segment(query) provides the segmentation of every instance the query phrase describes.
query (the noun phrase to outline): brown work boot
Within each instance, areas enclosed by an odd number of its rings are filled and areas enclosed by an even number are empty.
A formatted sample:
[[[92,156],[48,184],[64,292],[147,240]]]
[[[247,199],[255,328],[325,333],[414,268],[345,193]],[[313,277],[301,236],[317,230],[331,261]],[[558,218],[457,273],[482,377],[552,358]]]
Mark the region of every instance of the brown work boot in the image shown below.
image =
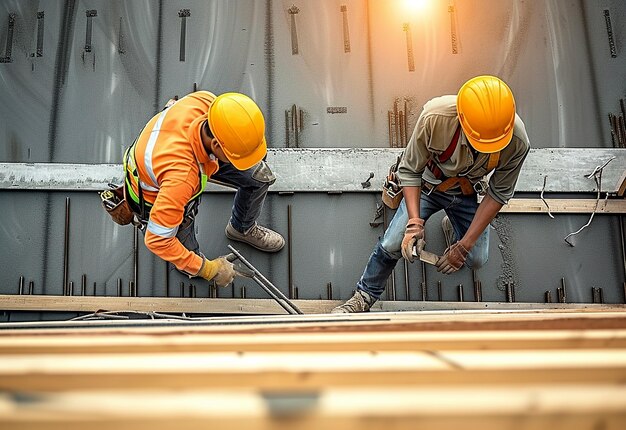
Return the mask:
[[[229,222],[225,230],[225,234],[229,239],[246,243],[262,251],[269,252],[277,252],[284,247],[285,241],[282,235],[268,228],[261,226],[256,223],[245,232],[241,233],[234,228],[230,222]]]
[[[456,241],[455,239],[455,235],[453,227],[450,220],[448,216],[447,215],[443,217],[442,222],[442,227],[446,243],[447,248],[451,248],[449,247]]]
[[[369,312],[370,308],[377,301],[374,299],[367,293],[363,291],[357,289],[354,294],[352,298],[348,299],[345,303],[334,308],[330,313],[354,313]]]

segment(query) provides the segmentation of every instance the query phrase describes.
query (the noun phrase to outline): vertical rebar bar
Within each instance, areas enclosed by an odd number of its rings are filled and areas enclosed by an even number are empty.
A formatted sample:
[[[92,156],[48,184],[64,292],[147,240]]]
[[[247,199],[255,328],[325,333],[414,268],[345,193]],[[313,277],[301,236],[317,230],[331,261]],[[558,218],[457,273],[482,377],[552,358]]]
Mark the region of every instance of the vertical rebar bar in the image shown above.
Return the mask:
[[[444,300],[443,299],[442,285],[441,281],[437,281],[438,299],[440,301]]]
[[[30,281],[29,284],[28,294],[31,295],[33,295],[34,291],[34,281]]]
[[[137,226],[134,226],[133,247],[133,284],[135,291],[138,283],[138,256],[139,230]]]
[[[548,303],[552,303],[552,296],[550,291],[545,291],[545,302]]]
[[[22,276],[20,276],[19,281],[19,287],[18,291],[19,295],[23,295],[24,279],[24,277]]]
[[[66,196],[65,210],[65,214],[64,247],[63,270],[63,295],[68,295],[68,284],[69,248],[69,240],[70,218],[70,198]]]
[[[332,282],[328,282],[327,285],[327,296],[328,300],[333,300]]]
[[[120,297],[122,296],[122,279],[120,278],[118,278],[117,283],[117,296]]]
[[[86,292],[86,274],[83,274],[81,278],[81,295],[84,296],[85,296]]]
[[[409,272],[408,263],[405,259],[404,261],[404,265],[405,285],[405,292],[406,300],[410,302],[410,293]]]
[[[287,204],[287,234],[288,256],[288,294],[290,299],[294,298],[293,272],[293,260],[292,237],[292,208],[291,204]]]
[[[464,285],[460,284],[458,286],[458,293],[459,301],[462,302],[464,301],[463,286]]]

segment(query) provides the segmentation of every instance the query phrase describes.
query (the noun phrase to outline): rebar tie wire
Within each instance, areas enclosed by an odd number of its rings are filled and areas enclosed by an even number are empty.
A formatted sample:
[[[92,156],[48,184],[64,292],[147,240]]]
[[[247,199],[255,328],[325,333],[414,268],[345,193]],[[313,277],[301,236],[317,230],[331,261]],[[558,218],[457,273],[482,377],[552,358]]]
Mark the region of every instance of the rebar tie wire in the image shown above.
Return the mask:
[[[589,174],[584,177],[589,179],[593,177],[596,183],[597,191],[596,203],[593,211],[587,223],[578,230],[567,235],[564,240],[567,244],[573,247],[576,246],[568,240],[572,236],[577,235],[590,225],[598,208],[601,194],[601,190],[602,174],[603,170],[610,162],[616,158],[615,155],[609,159],[603,164],[595,167],[595,169]],[[605,203],[608,198],[608,193],[606,193],[605,198]]]

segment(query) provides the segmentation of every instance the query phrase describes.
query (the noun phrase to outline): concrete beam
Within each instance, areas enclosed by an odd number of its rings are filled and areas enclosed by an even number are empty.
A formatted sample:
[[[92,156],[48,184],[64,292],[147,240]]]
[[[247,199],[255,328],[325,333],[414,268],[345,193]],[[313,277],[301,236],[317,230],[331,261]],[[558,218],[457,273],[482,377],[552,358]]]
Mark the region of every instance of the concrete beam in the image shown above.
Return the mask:
[[[277,180],[270,190],[274,192],[380,192],[380,187],[389,167],[403,149],[387,148],[374,149],[368,148],[352,148],[284,149],[270,148],[268,152],[267,160],[276,175]],[[520,192],[541,192],[543,185],[543,178],[547,175],[545,192],[596,192],[595,180],[584,177],[613,157],[617,157],[605,167],[602,177],[602,191],[613,193],[618,191],[617,185],[626,168],[626,149],[582,149],[551,148],[547,149],[532,149],[523,167],[516,190]],[[122,167],[118,164],[11,163],[0,163],[0,190],[96,191],[106,188],[108,183],[120,184],[123,179]],[[209,184],[207,192],[231,192],[231,189],[215,184]],[[361,184],[368,178],[371,171],[374,175],[371,188],[363,188]]]

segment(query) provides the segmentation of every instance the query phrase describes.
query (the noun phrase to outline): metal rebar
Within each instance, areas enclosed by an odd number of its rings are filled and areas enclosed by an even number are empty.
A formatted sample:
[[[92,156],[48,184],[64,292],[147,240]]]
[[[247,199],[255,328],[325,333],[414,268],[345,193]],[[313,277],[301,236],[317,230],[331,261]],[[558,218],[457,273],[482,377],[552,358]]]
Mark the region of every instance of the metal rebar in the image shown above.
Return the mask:
[[[45,11],[38,11],[36,16],[37,16],[38,25],[37,26],[37,38],[36,57],[42,57],[43,55],[44,30],[44,25]]]
[[[63,270],[63,295],[68,295],[68,285],[69,247],[69,240],[70,218],[70,198],[66,197],[65,209],[64,240],[64,247]]]
[[[448,12],[450,13],[451,27],[451,42],[452,54],[458,54],[458,38],[456,26],[456,14],[454,5],[448,5]]]
[[[86,274],[83,274],[81,278],[81,295],[84,296],[85,296],[86,292]]]
[[[256,283],[273,297],[278,296],[281,300],[275,299],[281,306],[290,313],[304,314],[295,304],[294,304],[273,284],[240,253],[235,248],[230,245],[227,246],[235,256],[247,267],[254,272],[255,276],[252,278]],[[288,310],[283,302],[284,301],[292,310]]]
[[[297,106],[293,103],[291,110],[292,128],[294,132],[294,142],[295,148],[299,148],[299,132],[298,117]]]
[[[441,281],[437,281],[438,299],[440,301],[444,300],[443,299],[442,285]]]
[[[591,287],[592,295],[592,303],[597,303],[597,291],[596,287]]]
[[[548,203],[544,198],[544,193],[547,181],[547,175],[544,176],[542,191],[541,189],[540,197],[542,201],[545,205],[548,211],[548,216],[549,214],[550,218],[554,219],[554,217],[551,212],[550,207]]]
[[[299,13],[299,8],[293,5],[287,10],[290,16],[290,27],[291,37],[292,51],[292,55],[296,55],[299,53],[298,42],[296,23],[295,15]]]
[[[403,24],[403,29],[406,33],[406,45],[408,64],[408,68],[409,72],[415,71],[414,57],[412,44],[412,40],[410,24],[408,22]]]
[[[422,297],[422,301],[426,301],[427,299],[427,288],[426,267],[426,263],[422,261],[421,264],[421,283]]]
[[[462,302],[464,301],[463,289],[463,285],[461,284],[459,284],[458,287],[458,291],[459,301]]]
[[[566,283],[564,277],[562,277],[561,280],[561,285],[562,299],[562,303],[565,303],[567,299],[566,287]]]
[[[5,48],[5,56],[0,58],[0,63],[12,63],[12,53],[13,37],[16,18],[16,14],[11,12],[8,16],[8,26],[6,43]]]
[[[617,58],[617,53],[615,41],[613,33],[610,12],[608,9],[603,9],[603,15],[604,15],[607,34],[609,46],[609,51],[611,58]]]
[[[138,262],[139,256],[138,258],[139,228],[136,226],[134,226],[133,247],[133,284],[135,291],[138,283]],[[136,297],[136,293],[132,295]]]
[[[392,120],[393,113],[392,111],[388,111],[388,133],[389,147],[393,147],[393,118]]]
[[[603,288],[599,287],[598,289],[599,295],[599,301],[601,304],[605,304],[604,303]]]
[[[92,19],[97,16],[97,10],[87,10],[86,13],[87,20],[86,27],[86,36],[84,50],[86,52],[92,52]]]
[[[482,281],[478,280],[478,302],[482,302]]]
[[[245,285],[241,287],[241,298],[244,299],[246,298],[246,289]]]
[[[165,281],[165,289],[166,297],[168,297],[170,296],[170,292],[169,273],[169,264],[166,260],[165,265],[165,277],[164,275]]]
[[[293,272],[293,260],[292,237],[292,207],[289,203],[287,206],[287,229],[288,265],[288,292],[289,298],[294,298]]]
[[[328,300],[333,300],[332,282],[328,282],[327,285],[327,296]]]
[[[545,302],[548,303],[552,303],[552,296],[550,291],[545,291]]]
[[[19,281],[19,287],[18,291],[19,295],[23,295],[24,279],[24,277],[22,276],[20,276]]]
[[[74,290],[74,283],[75,282],[71,281],[70,280],[68,290],[70,296],[73,296]]]
[[[117,296],[120,297],[122,296],[122,279],[120,278],[118,278],[117,285]]]
[[[290,127],[289,114],[289,110],[285,110],[285,128],[286,136],[285,134],[286,147],[289,148],[290,146]]]
[[[404,265],[405,285],[405,292],[406,300],[410,302],[410,291],[409,274],[408,263],[405,259],[404,261]]]
[[[93,283],[93,296],[96,296],[97,295],[97,291],[96,287],[97,287],[95,280]]]
[[[179,61],[184,62],[186,54],[186,20],[190,15],[190,9],[182,9],[178,11],[178,15],[181,19],[180,43],[179,50]]]
[[[29,284],[28,293],[29,295],[33,295],[34,291],[34,281],[30,281]]]
[[[350,53],[351,51],[349,32],[348,18],[347,13],[347,5],[341,5],[340,10],[342,14],[343,32],[344,49],[344,53]]]
[[[506,287],[506,301],[509,303],[513,302],[512,301],[511,282],[507,282]]]

